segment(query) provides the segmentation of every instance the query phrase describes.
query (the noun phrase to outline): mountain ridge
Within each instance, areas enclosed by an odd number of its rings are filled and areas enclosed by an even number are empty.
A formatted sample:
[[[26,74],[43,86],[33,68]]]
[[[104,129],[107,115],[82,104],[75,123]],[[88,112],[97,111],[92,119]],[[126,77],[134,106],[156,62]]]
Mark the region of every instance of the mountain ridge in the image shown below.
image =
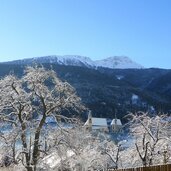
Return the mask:
[[[20,65],[23,64],[44,63],[52,63],[61,65],[78,66],[90,68],[94,68],[95,69],[99,67],[115,69],[131,69],[135,68],[136,69],[140,69],[144,68],[143,66],[133,61],[128,57],[124,56],[114,56],[99,60],[93,60],[88,57],[84,56],[74,55],[66,55],[62,56],[54,55],[49,55],[51,56],[46,56],[29,58],[17,60],[9,61],[5,62],[1,62],[1,63],[8,64],[16,64]]]

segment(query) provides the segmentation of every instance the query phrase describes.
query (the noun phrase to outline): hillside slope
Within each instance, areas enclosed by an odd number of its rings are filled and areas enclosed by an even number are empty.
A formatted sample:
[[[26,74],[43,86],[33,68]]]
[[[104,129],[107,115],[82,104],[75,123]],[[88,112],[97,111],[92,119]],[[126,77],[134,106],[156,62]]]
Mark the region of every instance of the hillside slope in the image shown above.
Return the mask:
[[[53,68],[61,79],[69,82],[76,89],[77,93],[81,98],[86,107],[92,110],[93,116],[104,117],[108,117],[113,118],[117,109],[117,116],[122,119],[127,113],[129,111],[135,112],[141,110],[145,111],[150,110],[154,107],[156,111],[168,111],[171,109],[171,105],[169,100],[167,94],[161,94],[157,91],[152,86],[155,81],[160,80],[168,75],[170,72],[169,70],[157,69],[140,69],[142,70],[129,69],[125,70],[115,69],[116,70],[100,68],[97,70],[89,68],[78,67],[74,66],[67,66],[55,64],[43,64],[47,68]],[[16,75],[21,76],[26,65],[18,65],[0,64],[0,75],[1,77],[7,74],[11,73]],[[82,116],[83,119],[87,118],[85,112]],[[170,79],[167,80],[171,83]]]

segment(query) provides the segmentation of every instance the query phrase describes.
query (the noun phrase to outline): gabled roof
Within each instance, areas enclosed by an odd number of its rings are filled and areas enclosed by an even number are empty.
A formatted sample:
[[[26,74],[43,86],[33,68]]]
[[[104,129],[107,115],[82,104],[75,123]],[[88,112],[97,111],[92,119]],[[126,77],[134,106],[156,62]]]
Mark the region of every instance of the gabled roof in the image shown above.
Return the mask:
[[[111,125],[115,125],[115,121],[116,121],[116,125],[122,125],[121,120],[119,119],[113,119],[111,123]]]
[[[92,126],[103,126],[107,127],[108,126],[107,123],[107,119],[105,118],[98,118],[92,117]]]

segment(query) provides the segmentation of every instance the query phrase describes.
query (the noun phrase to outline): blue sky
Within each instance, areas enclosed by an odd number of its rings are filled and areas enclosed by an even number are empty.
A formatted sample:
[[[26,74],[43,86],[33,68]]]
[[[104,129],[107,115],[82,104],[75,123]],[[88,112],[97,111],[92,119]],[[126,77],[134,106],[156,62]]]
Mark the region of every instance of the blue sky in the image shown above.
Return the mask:
[[[152,67],[171,68],[171,0],[0,0],[0,62],[31,57],[51,55],[81,55],[90,57],[94,60],[112,56],[118,56],[122,55],[127,56],[146,67]]]

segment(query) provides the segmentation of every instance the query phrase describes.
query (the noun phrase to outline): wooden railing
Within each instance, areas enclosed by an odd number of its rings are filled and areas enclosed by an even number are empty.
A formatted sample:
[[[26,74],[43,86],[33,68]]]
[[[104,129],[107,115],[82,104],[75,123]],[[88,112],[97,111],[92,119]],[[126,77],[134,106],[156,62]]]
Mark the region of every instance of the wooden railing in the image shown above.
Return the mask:
[[[135,168],[121,169],[108,169],[108,171],[171,171],[171,164],[167,164],[169,165],[161,165],[155,166],[145,167]]]

